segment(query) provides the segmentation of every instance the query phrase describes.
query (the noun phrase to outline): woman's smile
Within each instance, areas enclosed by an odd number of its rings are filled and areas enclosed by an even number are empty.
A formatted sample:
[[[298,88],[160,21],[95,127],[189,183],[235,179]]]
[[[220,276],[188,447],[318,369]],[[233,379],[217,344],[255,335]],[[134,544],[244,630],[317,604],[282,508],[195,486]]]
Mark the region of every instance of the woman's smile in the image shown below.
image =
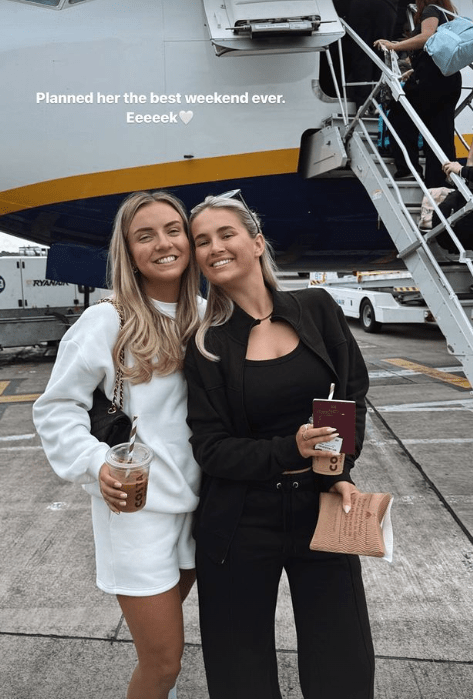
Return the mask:
[[[213,263],[212,265],[214,268],[229,264],[232,260],[228,258],[226,259],[219,260]]]
[[[168,264],[173,262],[177,260],[178,259],[177,256],[173,255],[171,256],[164,257],[156,260],[154,261],[158,264]]]

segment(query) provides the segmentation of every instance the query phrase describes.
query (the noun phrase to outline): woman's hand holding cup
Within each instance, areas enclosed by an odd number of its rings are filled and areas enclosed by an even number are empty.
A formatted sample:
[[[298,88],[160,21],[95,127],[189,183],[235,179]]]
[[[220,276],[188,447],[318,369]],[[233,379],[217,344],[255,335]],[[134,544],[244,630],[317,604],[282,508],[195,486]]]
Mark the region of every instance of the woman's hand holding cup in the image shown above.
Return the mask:
[[[315,448],[318,444],[331,441],[338,437],[338,433],[335,428],[329,427],[314,427],[308,423],[301,426],[296,434],[296,442],[301,456],[305,458],[313,457]],[[333,456],[333,451],[317,450],[317,456],[324,457],[329,457]]]
[[[312,467],[314,472],[325,475],[340,475],[343,471],[345,454],[338,452],[339,447],[329,450],[317,447],[317,445],[330,442],[337,439],[339,435],[335,428],[329,427],[314,428],[311,424],[306,424],[301,426],[296,435],[296,441],[299,451],[304,458],[312,457]]]
[[[101,468],[99,474],[99,483],[101,492],[104,499],[108,506],[114,513],[119,514],[126,505],[127,494],[120,490],[122,486],[120,482],[117,481],[115,477],[111,476],[108,463],[104,463]]]

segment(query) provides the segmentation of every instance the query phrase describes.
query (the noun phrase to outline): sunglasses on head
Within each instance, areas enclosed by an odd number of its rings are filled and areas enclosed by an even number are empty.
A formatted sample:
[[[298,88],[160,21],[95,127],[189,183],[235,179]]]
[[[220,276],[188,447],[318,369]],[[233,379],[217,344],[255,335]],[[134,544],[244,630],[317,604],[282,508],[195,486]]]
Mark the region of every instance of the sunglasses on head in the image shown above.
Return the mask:
[[[236,190],[231,190],[215,196],[220,199],[224,198],[225,199],[236,199],[240,201],[244,206],[246,210],[251,217],[256,226],[258,233],[261,233],[261,229],[259,224],[254,215],[248,206],[241,193],[241,189],[234,189]]]

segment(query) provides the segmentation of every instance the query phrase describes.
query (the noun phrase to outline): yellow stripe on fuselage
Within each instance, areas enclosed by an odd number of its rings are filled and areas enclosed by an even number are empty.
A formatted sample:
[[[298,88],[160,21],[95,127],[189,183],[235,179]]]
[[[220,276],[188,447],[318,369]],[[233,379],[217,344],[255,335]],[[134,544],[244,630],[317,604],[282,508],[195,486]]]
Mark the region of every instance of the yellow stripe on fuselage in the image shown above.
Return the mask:
[[[299,148],[250,153],[208,158],[199,158],[153,165],[78,175],[33,184],[5,191],[0,193],[0,216],[31,208],[56,203],[133,191],[250,177],[293,173],[297,171]]]
[[[455,134],[455,144],[456,154],[457,158],[466,158],[468,155],[468,151],[463,144],[459,137]],[[464,139],[470,146],[473,140],[473,134],[463,134]]]
[[[31,208],[57,203],[134,191],[251,177],[292,173],[297,171],[299,148],[272,151],[265,151],[207,158],[188,159],[181,161],[92,173],[83,174],[36,183],[0,192],[0,216]],[[456,135],[456,150],[458,158],[466,157],[468,152]],[[464,134],[465,142],[472,143],[473,134]]]

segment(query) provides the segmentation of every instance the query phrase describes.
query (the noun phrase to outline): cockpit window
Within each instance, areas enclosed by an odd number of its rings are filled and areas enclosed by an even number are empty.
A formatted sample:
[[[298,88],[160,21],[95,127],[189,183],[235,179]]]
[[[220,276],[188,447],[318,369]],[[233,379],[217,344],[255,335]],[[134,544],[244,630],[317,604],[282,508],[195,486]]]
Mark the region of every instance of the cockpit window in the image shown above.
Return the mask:
[[[30,4],[34,4],[43,5],[53,6],[57,7],[60,4],[61,0],[27,0]]]
[[[60,10],[76,4],[81,2],[85,2],[87,0],[13,0],[25,4],[30,4],[37,5],[54,8]]]

